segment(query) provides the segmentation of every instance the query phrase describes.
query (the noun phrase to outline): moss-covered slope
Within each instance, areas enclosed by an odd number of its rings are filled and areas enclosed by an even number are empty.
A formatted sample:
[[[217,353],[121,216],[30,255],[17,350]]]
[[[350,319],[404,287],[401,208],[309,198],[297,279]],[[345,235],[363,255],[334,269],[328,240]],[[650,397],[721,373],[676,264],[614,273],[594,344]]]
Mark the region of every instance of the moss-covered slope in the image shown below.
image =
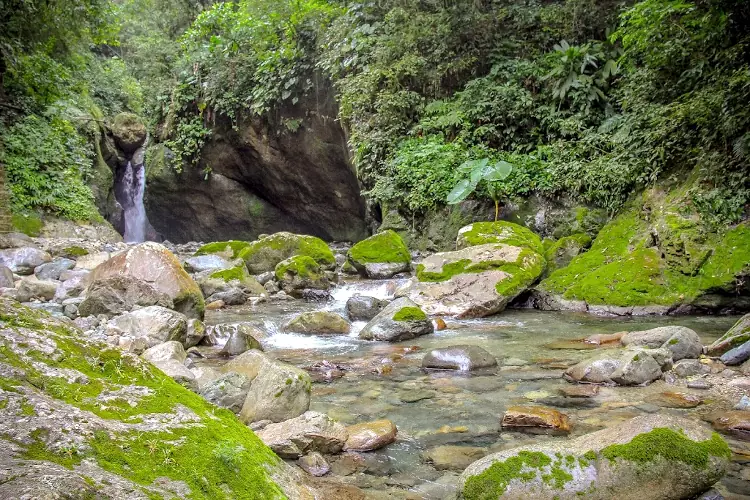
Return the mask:
[[[271,477],[282,470],[282,463],[258,438],[229,411],[215,407],[137,357],[84,338],[77,328],[7,300],[0,299],[0,428],[0,467],[12,472],[0,484],[0,498],[14,498],[21,491],[32,491],[36,488],[35,471],[41,467],[59,479],[43,488],[54,488],[56,496],[80,498],[204,498],[263,499],[284,498],[284,494]]]

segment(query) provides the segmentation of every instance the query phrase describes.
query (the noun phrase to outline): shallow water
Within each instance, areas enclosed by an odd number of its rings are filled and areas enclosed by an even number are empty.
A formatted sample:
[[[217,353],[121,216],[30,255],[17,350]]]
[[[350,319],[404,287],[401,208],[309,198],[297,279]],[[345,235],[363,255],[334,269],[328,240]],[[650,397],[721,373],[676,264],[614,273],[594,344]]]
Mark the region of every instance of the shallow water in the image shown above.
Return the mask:
[[[207,318],[208,324],[242,321],[253,322],[270,334],[262,342],[269,355],[301,367],[329,362],[315,372],[311,410],[321,411],[346,424],[388,418],[398,425],[399,440],[385,449],[357,456],[357,468],[366,470],[350,474],[346,481],[386,497],[402,498],[409,492],[419,498],[448,498],[459,471],[437,471],[422,459],[422,452],[442,444],[477,446],[493,451],[546,440],[567,438],[500,432],[500,419],[507,406],[522,404],[540,404],[555,407],[569,416],[573,425],[572,436],[588,433],[647,412],[668,412],[698,419],[706,412],[710,402],[690,410],[661,408],[649,401],[661,391],[674,390],[706,397],[705,391],[677,388],[660,381],[643,388],[602,388],[596,398],[562,398],[559,389],[569,384],[560,377],[565,368],[591,355],[593,347],[577,341],[592,334],[644,329],[668,325],[682,325],[696,330],[706,344],[719,337],[736,321],[736,317],[695,316],[623,318],[597,317],[588,314],[509,310],[490,318],[475,320],[446,320],[448,329],[409,341],[395,344],[361,341],[355,336],[365,323],[355,323],[349,336],[316,336],[281,333],[281,327],[299,312],[324,309],[343,313],[346,299],[355,293],[389,298],[398,283],[383,281],[345,283],[335,290],[328,304],[299,301],[261,304],[254,307],[211,312]],[[422,371],[421,358],[428,349],[459,344],[480,345],[497,358],[499,367],[466,375],[450,371]],[[739,462],[723,491],[750,490],[750,483],[737,477],[750,478],[750,471]],[[347,458],[336,471],[349,473],[354,467]],[[719,408],[728,409],[725,402],[716,402]]]

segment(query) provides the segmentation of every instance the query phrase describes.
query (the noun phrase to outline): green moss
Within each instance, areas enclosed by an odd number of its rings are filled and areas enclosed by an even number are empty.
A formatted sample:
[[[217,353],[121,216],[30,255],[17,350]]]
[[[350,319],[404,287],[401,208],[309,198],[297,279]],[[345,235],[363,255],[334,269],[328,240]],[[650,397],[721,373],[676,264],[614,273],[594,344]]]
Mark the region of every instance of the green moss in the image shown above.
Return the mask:
[[[400,309],[393,315],[392,319],[395,321],[423,321],[427,319],[426,314],[418,307],[411,306],[413,307],[404,307]]]
[[[0,410],[5,410],[3,409],[7,408],[9,400],[7,399],[2,399],[4,400],[0,400]]]
[[[355,266],[371,263],[408,263],[412,260],[408,249],[401,237],[394,231],[390,230],[386,230],[359,242],[352,246],[347,255],[349,259],[353,262]]]
[[[297,255],[310,257],[323,267],[331,267],[335,265],[335,258],[327,244],[322,240],[314,236],[298,235],[286,232],[280,232],[262,238],[256,241],[249,243],[247,247],[238,252],[237,257],[245,260],[248,270],[252,273],[257,274],[274,269],[277,264],[284,260]]]
[[[74,258],[84,256],[89,254],[88,250],[79,246],[71,246],[63,249],[61,253],[62,256],[70,258]]]
[[[51,367],[77,370],[86,376],[88,384],[69,383],[62,379],[47,377],[33,366],[40,360],[26,355],[20,344],[10,346],[10,336],[0,336],[0,361],[22,369],[26,374],[25,380],[18,382],[29,390],[41,391],[80,409],[91,411],[101,417],[131,423],[150,413],[173,413],[178,404],[196,414],[200,420],[189,426],[158,432],[97,432],[83,449],[49,450],[42,434],[34,436],[34,442],[26,447],[24,458],[50,461],[71,467],[85,458],[94,460],[104,469],[148,487],[158,476],[185,481],[192,491],[191,498],[219,499],[224,498],[252,499],[283,498],[283,494],[268,476],[269,469],[279,463],[279,459],[243,424],[230,411],[216,408],[198,395],[186,389],[151,365],[133,356],[126,356],[104,344],[81,340],[80,334],[63,323],[52,320],[43,312],[29,309],[5,299],[0,299],[0,329],[14,329],[22,337],[24,328],[44,333],[57,347],[52,355],[41,357],[41,361]],[[123,402],[104,402],[93,399],[104,391],[114,391],[133,385],[147,388],[151,392],[133,407]],[[234,459],[228,462],[220,458],[228,444],[235,448]]]
[[[611,445],[601,450],[600,455],[612,461],[621,459],[639,463],[649,463],[660,457],[669,461],[678,461],[699,469],[705,469],[709,464],[711,457],[721,457],[729,459],[731,455],[731,451],[727,444],[717,433],[713,433],[711,438],[705,441],[697,442],[688,439],[685,435],[667,428],[656,428],[649,432],[636,436],[633,440],[626,444]]]
[[[668,345],[675,345],[679,343],[679,339],[675,338],[669,340]]]
[[[583,456],[584,459],[594,462],[597,458],[597,453],[592,450],[588,450]]]
[[[70,469],[81,462],[82,458],[75,448],[67,448],[57,451],[53,451],[48,448],[45,441],[49,432],[45,430],[38,429],[31,432],[30,436],[32,440],[32,444],[25,444],[19,442],[15,443],[26,448],[21,457],[30,460],[49,461]]]
[[[230,240],[231,241],[215,242],[209,243],[199,248],[195,253],[196,256],[213,254],[224,253],[231,253],[231,258],[237,258],[240,251],[248,247],[250,243],[244,241]]]
[[[35,237],[40,236],[43,223],[39,215],[35,213],[29,213],[27,214],[13,214],[11,221],[14,228],[19,231],[29,236]]]
[[[24,416],[35,416],[36,412],[33,406],[24,398],[24,399],[21,403],[21,414]]]
[[[242,281],[248,277],[249,277],[247,270],[244,265],[242,265],[233,268],[214,272],[209,276],[212,278],[220,279],[226,282],[237,280]]]
[[[288,273],[303,278],[318,279],[320,275],[320,265],[312,258],[307,256],[299,255],[285,260],[279,263],[275,269],[275,275],[278,280],[282,280]]]
[[[544,248],[538,235],[527,228],[511,222],[503,221],[495,222],[481,222],[473,223],[470,230],[464,232],[460,232],[458,236],[458,247],[461,248],[491,243],[503,243],[508,245],[529,248],[540,254],[544,254]]]
[[[504,461],[497,461],[480,474],[468,478],[464,486],[463,495],[466,500],[496,500],[502,496],[510,482],[515,479],[526,482],[530,481],[537,477],[538,471],[552,464],[552,459],[543,453],[522,451]]]

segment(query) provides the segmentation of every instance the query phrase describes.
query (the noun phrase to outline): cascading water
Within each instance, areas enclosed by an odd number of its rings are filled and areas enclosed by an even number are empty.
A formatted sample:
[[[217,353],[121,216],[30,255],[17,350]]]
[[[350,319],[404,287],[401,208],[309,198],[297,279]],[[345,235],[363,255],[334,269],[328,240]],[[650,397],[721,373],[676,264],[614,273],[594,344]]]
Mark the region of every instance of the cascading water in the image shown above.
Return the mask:
[[[123,236],[125,241],[137,243],[145,241],[148,222],[143,201],[145,189],[145,170],[141,155],[136,154],[127,163],[118,179],[115,192],[117,200],[123,208],[124,229]]]

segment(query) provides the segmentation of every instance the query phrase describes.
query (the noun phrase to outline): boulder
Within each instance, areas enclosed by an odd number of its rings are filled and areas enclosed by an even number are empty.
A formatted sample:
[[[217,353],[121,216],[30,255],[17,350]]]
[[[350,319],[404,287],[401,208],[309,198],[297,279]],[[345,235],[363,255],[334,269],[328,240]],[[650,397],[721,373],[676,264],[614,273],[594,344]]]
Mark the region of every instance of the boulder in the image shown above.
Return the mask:
[[[437,253],[426,258],[417,266],[416,277],[405,290],[399,291],[398,295],[407,296],[422,307],[428,314],[473,318],[487,316],[501,311],[512,300],[523,292],[539,278],[545,269],[545,261],[543,256],[532,248],[495,243],[464,248],[458,251]]]
[[[73,269],[76,263],[74,260],[63,258],[59,258],[51,262],[45,263],[35,268],[34,273],[39,280],[60,280],[60,276],[64,271]]]
[[[183,266],[187,272],[194,273],[209,271],[219,271],[233,268],[235,265],[227,260],[217,255],[199,255],[185,258]]]
[[[205,306],[203,296],[199,287],[182,267],[176,257],[163,246],[153,242],[147,242],[132,247],[96,267],[92,272],[90,277],[92,285],[98,281],[114,275],[125,275],[148,283],[158,291],[166,294],[172,299],[175,310],[193,318],[202,319]]]
[[[215,255],[223,259],[234,259],[238,258],[238,252],[251,245],[247,241],[230,240],[229,241],[222,241],[209,243],[198,248],[194,255],[199,256]]]
[[[239,288],[247,295],[259,296],[265,294],[265,290],[255,278],[250,276],[244,264],[240,264],[233,267],[222,270],[216,270],[209,275],[207,279],[201,280],[200,285],[202,290],[208,286],[214,287],[215,291],[209,293],[203,292],[206,296],[215,294],[219,292],[235,288]]]
[[[284,331],[309,334],[348,334],[350,331],[350,324],[342,317],[336,313],[325,311],[316,311],[312,312],[307,312],[300,314],[287,323],[284,327]]]
[[[683,359],[675,363],[672,369],[673,373],[679,377],[686,378],[710,373],[710,367],[696,359]]]
[[[569,380],[577,382],[601,384],[612,384],[612,374],[619,368],[620,360],[605,356],[596,357],[584,360],[569,368],[564,373],[564,377]]]
[[[628,332],[621,339],[621,343],[626,346],[643,346],[651,348],[665,348],[671,351],[673,360],[676,361],[689,358],[692,359],[697,358],[702,352],[703,346],[699,336],[696,332],[688,328],[680,326],[666,326],[643,331]]]
[[[708,355],[713,356],[719,356],[732,349],[740,346],[750,339],[750,313],[740,318],[725,334],[710,345],[706,350]]]
[[[338,453],[343,448],[348,436],[346,428],[341,424],[331,419],[323,413],[308,411],[299,416],[279,423],[271,423],[257,433],[258,437],[277,454],[283,458],[296,459],[311,451],[328,454]]]
[[[548,244],[549,240],[545,239],[543,243],[545,250],[545,258],[547,262],[546,274],[550,273],[556,269],[564,267],[570,263],[574,257],[586,251],[591,245],[592,239],[588,234],[582,233],[576,233],[562,238]]]
[[[556,435],[569,433],[571,429],[571,425],[568,416],[554,409],[540,406],[512,406],[506,410],[501,421],[501,426],[503,430],[519,431],[536,434],[547,434]]]
[[[300,458],[297,463],[301,469],[315,477],[319,477],[326,474],[331,470],[330,466],[325,459],[320,453],[314,451],[308,453]]]
[[[357,424],[349,426],[346,429],[348,436],[344,445],[344,449],[348,451],[356,451],[360,452],[376,450],[394,442],[397,435],[397,428],[394,423],[389,420],[380,420],[376,421]]]
[[[347,261],[363,276],[374,279],[389,278],[401,272],[410,271],[411,256],[407,247],[399,235],[395,231],[387,230],[359,242],[352,246],[347,253]]]
[[[306,372],[291,365],[270,359],[260,351],[254,350],[249,350],[227,363],[224,368],[225,372],[234,371],[246,375],[252,382],[250,390],[241,410],[240,419],[247,423],[268,420],[278,422],[297,417],[309,409],[310,402],[311,382],[310,376]]]
[[[28,275],[33,274],[35,268],[39,267],[43,264],[51,261],[51,257],[48,253],[33,247],[24,247],[20,248],[15,248],[0,250],[0,265],[7,267],[14,273],[21,275]]]
[[[308,256],[297,255],[279,262],[275,267],[275,275],[281,287],[287,294],[300,297],[304,289],[327,290],[331,284],[318,263],[312,258]]]
[[[52,300],[56,293],[58,287],[58,283],[49,281],[41,281],[31,277],[21,280],[17,287],[17,293],[16,297],[19,302],[27,302],[33,299],[40,299],[46,301]]]
[[[726,352],[720,357],[720,361],[726,365],[732,366],[741,364],[750,358],[750,339],[748,341]]]
[[[484,349],[478,346],[468,345],[458,345],[449,347],[434,349],[427,353],[422,360],[422,367],[427,368],[468,371],[497,366],[497,359]]]
[[[175,341],[184,345],[187,338],[187,318],[181,313],[159,306],[150,306],[115,317],[108,322],[106,328],[107,332],[129,337],[135,341],[129,349],[137,353],[146,349],[168,341]]]
[[[346,309],[348,317],[352,321],[368,321],[375,317],[387,304],[388,302],[374,297],[358,295],[358,294],[349,298],[346,303]]]
[[[199,389],[202,388],[211,382],[221,377],[223,374],[216,369],[209,366],[199,366],[191,368],[191,370],[195,376],[196,380],[196,385]],[[240,407],[244,401],[244,396],[241,402],[240,400]],[[188,352],[188,356],[190,356],[191,352]],[[191,351],[190,349],[187,351]]]
[[[671,369],[672,365],[671,351],[662,348],[654,349],[632,347],[619,353],[606,352],[582,361],[568,368],[564,373],[564,377],[570,381],[602,384],[637,385],[645,384],[661,378],[663,371]]]
[[[158,290],[151,284],[129,275],[111,275],[93,281],[84,292],[85,298],[79,307],[79,311],[82,316],[97,315],[103,314],[111,317],[120,314],[131,311],[135,306],[150,306],[155,305],[171,309],[175,306],[169,295]]]
[[[91,253],[77,257],[75,269],[80,270],[92,271],[97,267],[112,258],[113,254],[109,252],[103,251],[101,252]]]
[[[204,326],[203,322],[197,319],[189,319],[187,325],[187,334],[185,342],[185,347],[188,348],[195,346],[202,340],[206,333],[205,324]]]
[[[246,336],[253,337],[257,342],[268,337],[268,333],[251,323],[247,322],[238,322],[236,323],[223,323],[212,326],[210,330],[213,335],[218,338],[229,338],[239,332]]]
[[[422,335],[433,333],[434,329],[433,325],[419,306],[409,299],[404,297],[393,301],[372,319],[359,333],[359,338],[366,340],[377,340],[393,342],[412,339]]]
[[[596,500],[607,500],[615,497],[619,500],[674,499],[690,498],[706,490],[723,476],[728,466],[732,451],[718,435],[712,433],[695,420],[655,414],[636,418],[572,440],[557,441],[507,450],[490,455],[470,465],[459,477],[459,496],[466,500],[485,498],[522,498],[571,500],[583,497]]]
[[[237,256],[244,260],[250,273],[257,275],[269,271],[274,271],[279,263],[296,255],[309,257],[324,269],[331,269],[335,264],[335,258],[327,244],[322,240],[313,236],[301,235],[285,232],[280,232],[272,235],[266,236],[248,244],[248,246],[239,251]]]
[[[225,356],[234,356],[239,355],[250,349],[263,350],[263,349],[259,341],[251,334],[252,330],[244,327],[246,325],[242,325],[234,328],[231,332],[229,337],[221,351],[221,354]]]
[[[185,366],[184,362],[187,356],[182,344],[175,341],[169,341],[149,348],[142,353],[141,357],[153,364],[168,376],[180,383],[187,385],[193,385],[195,382],[195,375]]]
[[[115,116],[110,128],[118,148],[128,155],[132,155],[145,142],[147,135],[147,130],[145,124],[136,114],[124,112]]]
[[[16,248],[23,247],[34,247],[36,246],[32,238],[23,233],[15,232],[8,233],[0,233],[0,249]]]
[[[13,271],[8,267],[4,265],[0,265],[0,288],[14,288],[14,278]]]
[[[493,222],[476,222],[463,227],[458,231],[458,235],[456,239],[456,248],[460,250],[468,247],[489,244],[499,243],[507,245],[528,248],[540,254],[544,254],[544,248],[540,239],[534,232],[523,226],[507,221],[497,221]]]
[[[633,351],[625,354],[620,360],[619,366],[611,375],[611,380],[619,385],[640,385],[649,383],[657,379],[661,378],[662,372],[660,364],[651,356],[642,351]]]
[[[228,409],[235,413],[239,413],[243,405],[251,386],[251,380],[246,375],[234,372],[230,372],[211,380],[207,381],[201,384],[198,393],[208,401],[220,407]]]

